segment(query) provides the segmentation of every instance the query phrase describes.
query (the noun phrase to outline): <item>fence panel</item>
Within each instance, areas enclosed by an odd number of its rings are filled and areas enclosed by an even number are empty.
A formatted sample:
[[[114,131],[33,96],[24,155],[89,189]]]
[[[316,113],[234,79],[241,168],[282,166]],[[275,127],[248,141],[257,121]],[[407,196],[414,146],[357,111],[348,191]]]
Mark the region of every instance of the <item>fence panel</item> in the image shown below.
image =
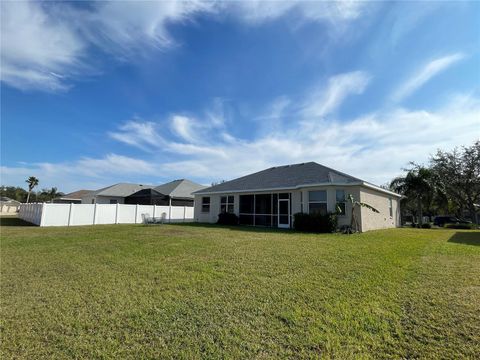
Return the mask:
[[[97,204],[96,215],[96,219],[95,224],[115,224],[117,221],[117,208],[118,210],[117,204]]]
[[[90,204],[71,204],[71,210],[69,224],[66,224],[71,226],[80,225],[93,225],[93,220],[95,213],[95,207]]]
[[[67,226],[105,224],[113,224],[117,223],[122,224],[142,223],[142,214],[157,217],[162,217],[168,222],[175,222],[192,221],[194,213],[193,207],[171,206],[136,205],[116,204],[21,204],[19,212],[19,217],[24,220],[40,226]]]
[[[118,214],[117,219],[118,217],[118,223],[122,224],[135,223],[135,219],[136,205],[131,205],[119,204],[118,207]]]
[[[70,208],[70,204],[43,204],[43,213],[42,217],[41,226],[67,226],[69,221]]]
[[[153,216],[154,206],[152,205],[138,205],[137,211],[136,214],[136,222],[138,223],[142,223],[143,220],[142,215],[143,214],[148,217],[152,217]]]

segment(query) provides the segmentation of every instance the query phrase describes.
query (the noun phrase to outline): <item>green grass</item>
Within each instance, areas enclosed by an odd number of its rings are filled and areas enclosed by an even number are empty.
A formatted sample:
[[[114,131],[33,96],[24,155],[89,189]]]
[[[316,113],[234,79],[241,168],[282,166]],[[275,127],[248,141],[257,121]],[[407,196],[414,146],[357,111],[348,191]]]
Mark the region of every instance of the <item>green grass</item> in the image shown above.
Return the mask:
[[[476,358],[480,352],[480,232],[458,230],[394,229],[354,235],[319,235],[280,231],[195,225],[166,225],[160,226],[124,225],[59,228],[24,227],[14,219],[1,219],[1,358],[246,358]]]

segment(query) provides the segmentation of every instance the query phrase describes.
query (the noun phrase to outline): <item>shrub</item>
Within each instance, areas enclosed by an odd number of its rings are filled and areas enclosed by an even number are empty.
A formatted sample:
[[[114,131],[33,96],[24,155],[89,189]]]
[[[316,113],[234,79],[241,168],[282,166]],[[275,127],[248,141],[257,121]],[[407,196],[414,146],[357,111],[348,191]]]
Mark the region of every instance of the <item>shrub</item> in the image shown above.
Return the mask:
[[[432,227],[430,223],[424,223],[420,226],[422,227],[420,228],[429,229]]]
[[[218,215],[218,219],[217,224],[228,225],[238,225],[239,221],[239,219],[237,215],[233,213],[221,213]]]
[[[325,215],[315,214],[298,213],[294,215],[294,226],[295,230],[301,231],[321,233],[328,233],[335,232],[337,228],[337,215],[334,213],[329,213]]]
[[[460,223],[456,224],[452,223],[448,223],[444,225],[445,228],[454,229],[475,229],[474,224],[462,224]]]

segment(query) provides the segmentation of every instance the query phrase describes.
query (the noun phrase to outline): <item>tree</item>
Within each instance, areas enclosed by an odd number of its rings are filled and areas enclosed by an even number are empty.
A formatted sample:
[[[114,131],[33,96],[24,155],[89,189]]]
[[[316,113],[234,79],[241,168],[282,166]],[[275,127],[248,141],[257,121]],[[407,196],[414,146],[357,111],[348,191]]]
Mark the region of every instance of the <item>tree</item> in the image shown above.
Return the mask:
[[[56,187],[52,187],[51,189],[42,189],[41,193],[40,194],[40,201],[50,201],[57,197],[64,195],[62,192],[58,192]]]
[[[379,213],[379,211],[370,205],[365,203],[360,202],[356,200],[355,199],[352,194],[347,195],[347,199],[351,204],[351,223],[350,227],[352,232],[357,232],[359,227],[358,221],[355,212],[356,214],[356,209],[359,208],[363,207],[368,209],[376,213]]]
[[[26,181],[28,185],[28,193],[26,202],[28,203],[29,201],[30,195],[35,186],[36,186],[39,184],[39,180],[35,177],[34,176],[30,176]]]
[[[479,219],[477,214],[480,201],[480,141],[476,141],[471,147],[463,147],[459,151],[456,147],[452,152],[447,152],[439,150],[430,160],[432,170],[437,174],[439,181],[444,189],[449,202],[453,203],[457,213],[460,217],[465,209],[468,211],[472,220],[477,223]]]
[[[404,205],[409,206],[414,205],[412,211],[417,215],[419,224],[422,225],[423,221],[423,214],[424,208],[430,208],[434,200],[440,192],[440,191],[437,185],[435,173],[429,168],[411,162],[412,167],[408,169],[404,169],[407,173],[404,177],[401,176],[393,179],[389,187],[394,191],[401,194],[406,197],[406,201],[404,201]]]

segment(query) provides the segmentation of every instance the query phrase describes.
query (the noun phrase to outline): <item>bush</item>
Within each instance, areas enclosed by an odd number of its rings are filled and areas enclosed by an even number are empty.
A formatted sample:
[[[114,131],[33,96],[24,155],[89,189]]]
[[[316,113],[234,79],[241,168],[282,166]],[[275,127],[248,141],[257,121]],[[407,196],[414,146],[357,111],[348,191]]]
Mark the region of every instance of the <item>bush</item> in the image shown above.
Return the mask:
[[[218,215],[218,219],[217,224],[226,225],[238,225],[239,223],[239,219],[237,215],[233,213],[221,213]]]
[[[294,226],[295,230],[301,231],[321,233],[328,233],[335,232],[337,228],[337,215],[334,213],[329,213],[325,215],[315,214],[298,213],[294,215]]]
[[[428,229],[432,228],[431,224],[429,223],[423,223],[421,226],[421,228]]]
[[[445,228],[454,229],[474,229],[475,227],[475,225],[473,224],[462,224],[460,223],[456,224],[452,223],[448,223],[444,225]]]

